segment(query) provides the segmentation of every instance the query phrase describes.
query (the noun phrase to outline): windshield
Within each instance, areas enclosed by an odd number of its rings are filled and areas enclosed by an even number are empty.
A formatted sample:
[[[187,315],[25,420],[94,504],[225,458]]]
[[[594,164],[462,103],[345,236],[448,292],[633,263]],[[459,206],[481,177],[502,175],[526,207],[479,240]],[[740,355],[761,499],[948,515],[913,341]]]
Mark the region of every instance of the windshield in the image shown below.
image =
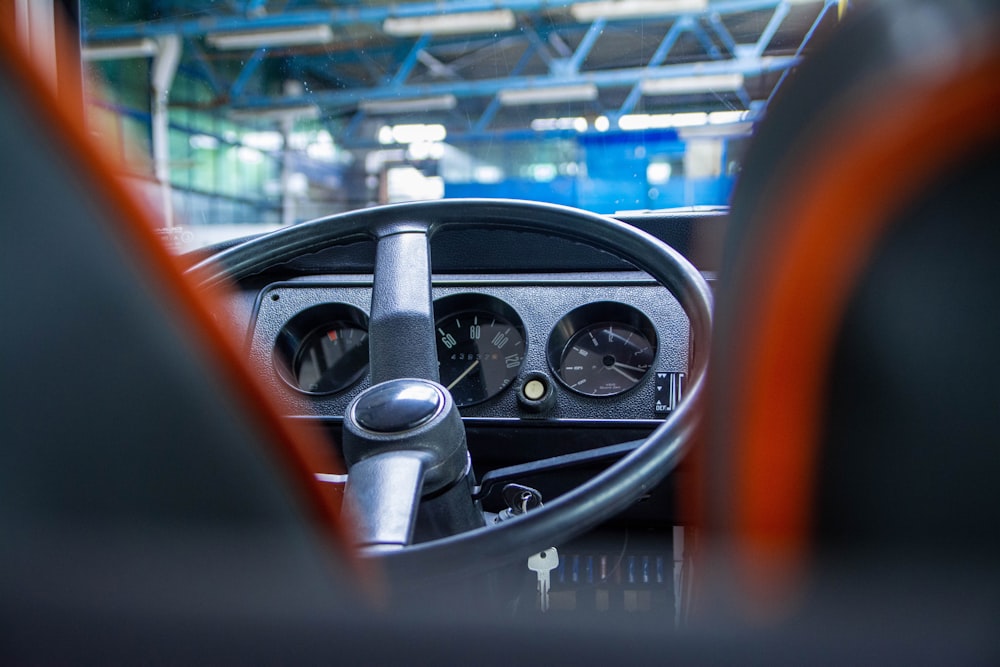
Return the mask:
[[[164,234],[179,251],[339,212],[385,203],[447,197],[505,197],[566,204],[597,212],[725,205],[740,167],[742,149],[777,89],[815,36],[835,24],[846,3],[835,0],[676,0],[355,2],[145,0],[141,1],[82,0],[80,18],[91,131],[116,152],[126,176],[162,213]]]

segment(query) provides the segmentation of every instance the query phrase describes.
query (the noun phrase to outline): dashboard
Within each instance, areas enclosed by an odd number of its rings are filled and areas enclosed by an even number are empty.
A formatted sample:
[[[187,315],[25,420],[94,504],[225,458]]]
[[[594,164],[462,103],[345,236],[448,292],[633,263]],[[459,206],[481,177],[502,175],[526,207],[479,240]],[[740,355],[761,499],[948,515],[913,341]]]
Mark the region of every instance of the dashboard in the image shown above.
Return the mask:
[[[641,271],[599,249],[571,241],[522,231],[473,229],[454,234],[442,229],[431,241],[433,310],[440,381],[451,393],[462,415],[476,477],[491,471],[643,439],[682,401],[692,346],[687,316],[672,294]],[[288,417],[320,428],[326,440],[339,449],[344,412],[352,399],[369,386],[367,337],[374,269],[374,243],[358,242],[317,251],[242,280],[232,298],[232,314],[245,333],[247,353],[254,368],[286,406]],[[727,211],[712,209],[661,213],[643,213],[615,216],[654,235],[684,254],[712,281]],[[686,477],[683,469],[648,494],[647,501],[618,518],[627,525],[663,529],[681,521],[674,495]],[[526,473],[517,480],[539,490],[544,498],[553,498],[601,470],[609,462],[596,460],[541,474]],[[495,512],[504,508],[497,494],[482,497],[484,509]],[[402,332],[396,343],[402,351],[414,343]]]
[[[686,316],[668,290],[637,274],[601,273],[583,277],[535,274],[512,277],[452,276],[433,282],[436,341],[441,383],[450,391],[463,416],[487,419],[641,422],[663,419],[681,398],[688,359],[688,328]],[[298,416],[341,417],[351,399],[368,386],[367,325],[371,291],[371,276],[326,276],[271,283],[258,294],[250,340],[251,362]],[[404,348],[411,342],[401,335],[398,345]]]

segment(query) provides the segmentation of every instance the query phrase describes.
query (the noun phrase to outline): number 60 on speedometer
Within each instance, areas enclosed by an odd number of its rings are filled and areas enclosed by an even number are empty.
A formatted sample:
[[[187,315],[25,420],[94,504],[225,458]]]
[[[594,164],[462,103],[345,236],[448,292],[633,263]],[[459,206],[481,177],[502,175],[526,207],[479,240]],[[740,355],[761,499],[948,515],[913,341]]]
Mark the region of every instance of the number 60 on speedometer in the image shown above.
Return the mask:
[[[451,393],[457,406],[467,406],[482,402],[495,396],[511,385],[518,375],[525,353],[524,329],[520,317],[508,305],[497,299],[485,295],[461,294],[441,299],[435,303],[435,329],[440,381]]]

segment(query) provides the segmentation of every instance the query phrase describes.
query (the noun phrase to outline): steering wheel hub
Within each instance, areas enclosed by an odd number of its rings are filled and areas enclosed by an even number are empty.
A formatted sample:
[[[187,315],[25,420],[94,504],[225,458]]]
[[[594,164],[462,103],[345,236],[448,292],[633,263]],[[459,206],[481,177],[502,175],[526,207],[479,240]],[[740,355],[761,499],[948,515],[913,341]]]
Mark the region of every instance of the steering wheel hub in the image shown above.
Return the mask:
[[[446,404],[444,392],[434,383],[417,379],[405,378],[382,383],[363,393],[353,405],[351,418],[361,427],[369,431],[380,433],[402,433],[416,428],[428,422],[441,413]]]

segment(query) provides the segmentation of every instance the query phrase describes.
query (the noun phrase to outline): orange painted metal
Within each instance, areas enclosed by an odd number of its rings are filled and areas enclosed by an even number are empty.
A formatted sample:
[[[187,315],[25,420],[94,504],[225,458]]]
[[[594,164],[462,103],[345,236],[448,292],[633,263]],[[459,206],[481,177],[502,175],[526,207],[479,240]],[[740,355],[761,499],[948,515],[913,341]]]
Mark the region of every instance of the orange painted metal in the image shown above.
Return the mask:
[[[809,562],[814,488],[823,416],[824,391],[837,330],[851,293],[873,249],[904,205],[984,142],[1000,137],[1000,51],[993,51],[943,78],[927,77],[886,87],[882,81],[853,96],[820,141],[808,146],[811,159],[803,163],[779,200],[762,212],[775,241],[756,262],[758,289],[742,305],[741,348],[731,390],[740,398],[732,418],[734,439],[729,450],[736,458],[736,490],[733,507],[738,576],[757,612],[778,611],[793,599]]]
[[[105,154],[88,133],[82,113],[71,112],[84,108],[77,85],[60,86],[59,95],[49,88],[19,46],[9,24],[0,30],[0,55],[18,82],[18,94],[28,101],[62,149],[61,159],[75,165],[78,176],[109,213],[104,220],[136,269],[145,273],[165,308],[175,315],[205,360],[213,366],[207,370],[222,378],[248,421],[253,424],[262,441],[272,445],[270,453],[299,500],[305,513],[317,523],[321,534],[331,537],[331,555],[338,553],[355,569],[369,571],[347,548],[349,528],[340,520],[340,495],[316,480],[315,472],[343,472],[343,466],[331,455],[329,445],[320,439],[317,433],[281,416],[288,413],[250,369],[234,330],[215,316],[224,311],[224,290],[197,288],[193,278],[185,275],[180,260],[169,252],[155,230],[161,225],[155,214],[127,188],[117,176],[112,156]]]

